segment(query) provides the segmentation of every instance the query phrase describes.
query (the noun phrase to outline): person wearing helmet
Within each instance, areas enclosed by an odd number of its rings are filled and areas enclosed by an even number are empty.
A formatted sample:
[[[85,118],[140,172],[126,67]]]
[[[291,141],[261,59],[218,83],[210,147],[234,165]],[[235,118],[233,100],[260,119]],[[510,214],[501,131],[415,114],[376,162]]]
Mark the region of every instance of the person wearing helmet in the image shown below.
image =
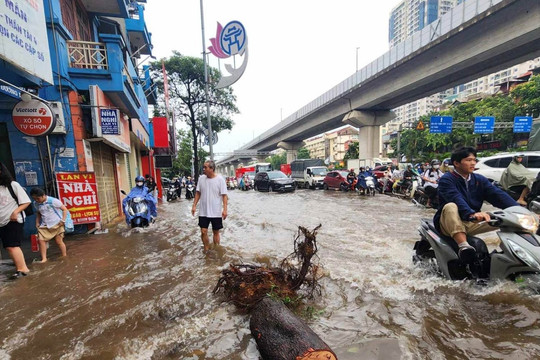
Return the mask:
[[[443,176],[443,172],[439,169],[440,167],[440,161],[437,159],[433,159],[430,164],[430,168],[422,174],[422,178],[424,181],[424,187],[425,191],[428,196],[428,201],[426,206],[430,208],[435,201],[437,196],[437,191],[438,183],[439,179]]]
[[[353,184],[356,179],[356,173],[355,173],[353,168],[351,168],[347,176],[347,181],[349,184]],[[363,168],[359,169],[362,170],[362,169]]]
[[[527,204],[525,199],[529,192],[535,179],[534,175],[530,172],[527,169],[522,163],[524,155],[522,154],[516,154],[511,162],[501,175],[500,184],[506,191],[510,190],[520,195],[517,201],[520,205],[526,206]]]
[[[450,165],[450,161],[447,159],[445,159],[442,164],[440,168],[440,170],[443,174],[451,171]]]
[[[122,202],[122,206],[125,212],[127,202],[133,198],[142,197],[147,203],[149,211],[150,216],[154,218],[157,216],[156,200],[145,185],[145,178],[139,175],[135,178],[135,182],[136,186],[132,188],[129,194],[124,198]],[[126,215],[126,221],[129,225],[130,223],[128,214],[124,214]]]

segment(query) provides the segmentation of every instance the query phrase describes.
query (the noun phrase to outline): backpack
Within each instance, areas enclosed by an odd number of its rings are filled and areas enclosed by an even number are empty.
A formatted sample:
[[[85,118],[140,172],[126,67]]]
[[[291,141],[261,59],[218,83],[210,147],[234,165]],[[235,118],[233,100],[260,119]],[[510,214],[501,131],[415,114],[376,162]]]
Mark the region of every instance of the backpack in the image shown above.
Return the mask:
[[[66,219],[64,224],[65,226],[65,231],[66,233],[70,233],[74,232],[74,224],[69,211],[68,209]],[[51,196],[47,196],[47,200],[46,204],[53,210],[58,217],[62,220],[62,216],[60,215],[56,209],[52,204],[53,199]]]
[[[15,194],[13,189],[10,182],[10,184],[7,185],[7,187],[12,197],[16,202],[18,206],[20,205],[18,199],[18,198]],[[24,218],[34,214],[34,213],[32,205],[31,203],[27,208],[22,211],[25,213],[25,217],[23,217],[23,222],[24,220]]]

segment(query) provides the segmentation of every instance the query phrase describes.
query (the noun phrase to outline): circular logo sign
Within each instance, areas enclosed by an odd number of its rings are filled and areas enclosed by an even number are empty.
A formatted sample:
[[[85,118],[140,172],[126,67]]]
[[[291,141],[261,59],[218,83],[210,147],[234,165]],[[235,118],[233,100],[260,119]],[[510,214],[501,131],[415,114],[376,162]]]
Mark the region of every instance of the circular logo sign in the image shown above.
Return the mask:
[[[247,38],[246,33],[244,27],[240,22],[236,21],[231,21],[224,27],[221,33],[220,38],[220,45],[224,53],[229,56],[238,54],[242,52],[246,43]]]
[[[56,122],[55,118],[50,108],[45,103],[34,99],[28,102],[22,101],[16,104],[12,112],[13,123],[18,130],[24,134],[30,136],[42,136],[47,135],[55,129]]]

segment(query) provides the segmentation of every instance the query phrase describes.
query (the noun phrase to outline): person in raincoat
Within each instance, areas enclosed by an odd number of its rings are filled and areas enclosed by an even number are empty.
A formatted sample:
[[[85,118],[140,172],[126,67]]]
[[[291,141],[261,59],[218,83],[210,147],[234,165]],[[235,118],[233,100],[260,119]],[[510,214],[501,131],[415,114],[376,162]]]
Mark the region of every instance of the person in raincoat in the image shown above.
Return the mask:
[[[517,202],[521,205],[527,206],[527,204],[525,199],[531,188],[534,181],[534,175],[530,172],[527,169],[522,163],[523,157],[525,155],[519,154],[513,157],[513,159],[507,168],[506,168],[501,176],[500,183],[502,187],[506,190],[510,189],[521,194]]]
[[[125,212],[127,202],[132,199],[137,197],[141,197],[146,200],[149,211],[149,222],[153,218],[157,217],[157,213],[156,200],[152,194],[145,185],[145,179],[139,175],[135,180],[136,185],[130,192],[123,200],[122,205],[124,212],[126,216],[126,221],[129,225],[131,220],[131,216]]]

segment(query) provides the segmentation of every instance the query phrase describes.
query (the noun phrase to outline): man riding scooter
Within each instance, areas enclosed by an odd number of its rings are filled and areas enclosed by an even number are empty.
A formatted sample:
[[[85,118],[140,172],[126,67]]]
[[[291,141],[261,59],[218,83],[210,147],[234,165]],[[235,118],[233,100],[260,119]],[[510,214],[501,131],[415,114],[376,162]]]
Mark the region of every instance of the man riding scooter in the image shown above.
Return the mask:
[[[484,176],[473,173],[477,162],[475,149],[471,147],[462,147],[452,152],[451,161],[454,166],[454,171],[446,173],[440,178],[438,187],[439,203],[439,208],[433,219],[435,227],[440,233],[453,239],[457,245],[459,259],[465,263],[472,264],[477,258],[477,252],[483,256],[488,254],[486,244],[481,239],[466,237],[495,230],[497,229],[489,224],[490,215],[481,211],[484,200],[499,208],[505,208],[519,205],[508,194],[495,186]]]

